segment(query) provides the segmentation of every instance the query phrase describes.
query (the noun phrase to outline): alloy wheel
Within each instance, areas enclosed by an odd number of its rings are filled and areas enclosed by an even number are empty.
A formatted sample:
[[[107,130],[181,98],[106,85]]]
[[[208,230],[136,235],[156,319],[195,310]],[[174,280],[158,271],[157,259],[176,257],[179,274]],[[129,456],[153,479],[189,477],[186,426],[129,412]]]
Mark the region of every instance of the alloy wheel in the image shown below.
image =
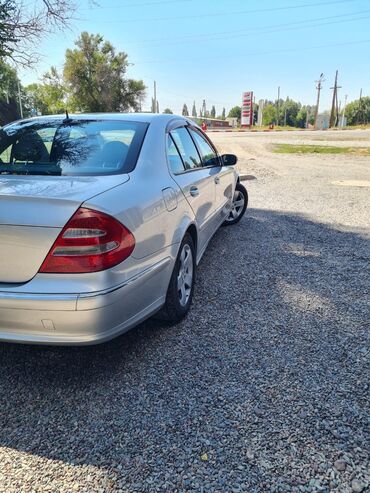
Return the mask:
[[[239,217],[242,214],[245,202],[244,196],[242,192],[240,190],[236,190],[233,197],[232,206],[228,216],[225,221],[233,221]]]
[[[180,304],[184,307],[186,306],[189,300],[191,294],[193,283],[193,256],[192,251],[189,245],[185,243],[183,246],[180,256],[179,269],[177,279],[177,286]]]

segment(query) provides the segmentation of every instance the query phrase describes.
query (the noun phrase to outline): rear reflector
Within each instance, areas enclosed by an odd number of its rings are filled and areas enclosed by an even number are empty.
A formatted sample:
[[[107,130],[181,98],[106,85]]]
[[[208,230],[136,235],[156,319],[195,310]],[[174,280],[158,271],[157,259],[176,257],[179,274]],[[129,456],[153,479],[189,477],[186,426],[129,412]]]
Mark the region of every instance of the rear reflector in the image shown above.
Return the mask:
[[[84,273],[101,271],[117,265],[130,256],[135,246],[135,239],[131,232],[116,219],[102,212],[80,207],[68,222],[59,235],[44,261],[39,271],[41,273]]]

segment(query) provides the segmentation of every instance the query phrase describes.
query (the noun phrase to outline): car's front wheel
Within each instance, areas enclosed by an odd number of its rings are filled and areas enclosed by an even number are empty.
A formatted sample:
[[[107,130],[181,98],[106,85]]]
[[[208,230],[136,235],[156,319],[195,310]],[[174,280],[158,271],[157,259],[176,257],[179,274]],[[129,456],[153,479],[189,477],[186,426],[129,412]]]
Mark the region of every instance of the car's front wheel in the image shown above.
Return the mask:
[[[240,221],[244,214],[246,210],[248,203],[248,193],[246,189],[242,184],[238,182],[236,186],[234,194],[230,211],[223,224],[226,226],[235,224]]]
[[[172,323],[176,323],[185,317],[190,307],[193,295],[196,265],[195,260],[195,250],[193,241],[191,236],[187,232],[182,241],[171,278],[166,297],[165,305],[159,313],[160,317]]]

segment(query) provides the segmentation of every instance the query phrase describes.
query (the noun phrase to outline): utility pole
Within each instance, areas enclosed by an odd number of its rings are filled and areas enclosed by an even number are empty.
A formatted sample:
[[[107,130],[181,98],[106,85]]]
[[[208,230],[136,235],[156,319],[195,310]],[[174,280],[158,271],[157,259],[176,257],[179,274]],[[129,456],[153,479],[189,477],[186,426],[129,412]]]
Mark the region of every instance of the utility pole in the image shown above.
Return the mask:
[[[322,88],[322,84],[324,81],[324,75],[325,74],[321,73],[319,80],[316,81],[317,85],[316,87],[317,91],[317,99],[315,111],[314,124],[314,128],[317,129],[317,123],[319,107],[320,97],[320,93]]]
[[[276,124],[278,127],[279,123],[279,108],[280,92],[280,86],[278,87],[278,91],[277,108],[277,115]]]
[[[365,121],[365,117],[364,110],[362,104],[362,89],[361,87],[359,101],[359,105],[357,115],[357,124],[361,124],[366,123]]]
[[[257,121],[257,125],[262,126],[263,118],[263,112],[264,104],[264,100],[260,99],[258,103],[258,112]]]
[[[154,103],[153,107],[154,106],[153,110],[155,110],[152,112],[157,113],[157,100],[156,85],[156,81],[154,81]]]
[[[20,115],[23,120],[23,111],[21,95],[20,83],[18,79],[17,81],[18,89],[18,95],[20,111]]]
[[[334,87],[329,88],[333,90],[333,92],[332,105],[330,118],[329,127],[330,128],[335,127],[338,122],[338,97],[337,93],[338,89],[342,87],[337,85],[338,74],[338,70],[336,71]]]

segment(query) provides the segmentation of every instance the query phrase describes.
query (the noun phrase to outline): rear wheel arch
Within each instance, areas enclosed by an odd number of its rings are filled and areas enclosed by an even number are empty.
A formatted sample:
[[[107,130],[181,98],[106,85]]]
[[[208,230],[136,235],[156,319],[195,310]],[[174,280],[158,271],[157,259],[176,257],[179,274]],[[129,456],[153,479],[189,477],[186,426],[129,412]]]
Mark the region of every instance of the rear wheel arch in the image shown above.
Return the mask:
[[[190,224],[185,233],[189,233],[193,241],[195,253],[197,257],[198,238],[198,234],[196,226],[194,224]]]

